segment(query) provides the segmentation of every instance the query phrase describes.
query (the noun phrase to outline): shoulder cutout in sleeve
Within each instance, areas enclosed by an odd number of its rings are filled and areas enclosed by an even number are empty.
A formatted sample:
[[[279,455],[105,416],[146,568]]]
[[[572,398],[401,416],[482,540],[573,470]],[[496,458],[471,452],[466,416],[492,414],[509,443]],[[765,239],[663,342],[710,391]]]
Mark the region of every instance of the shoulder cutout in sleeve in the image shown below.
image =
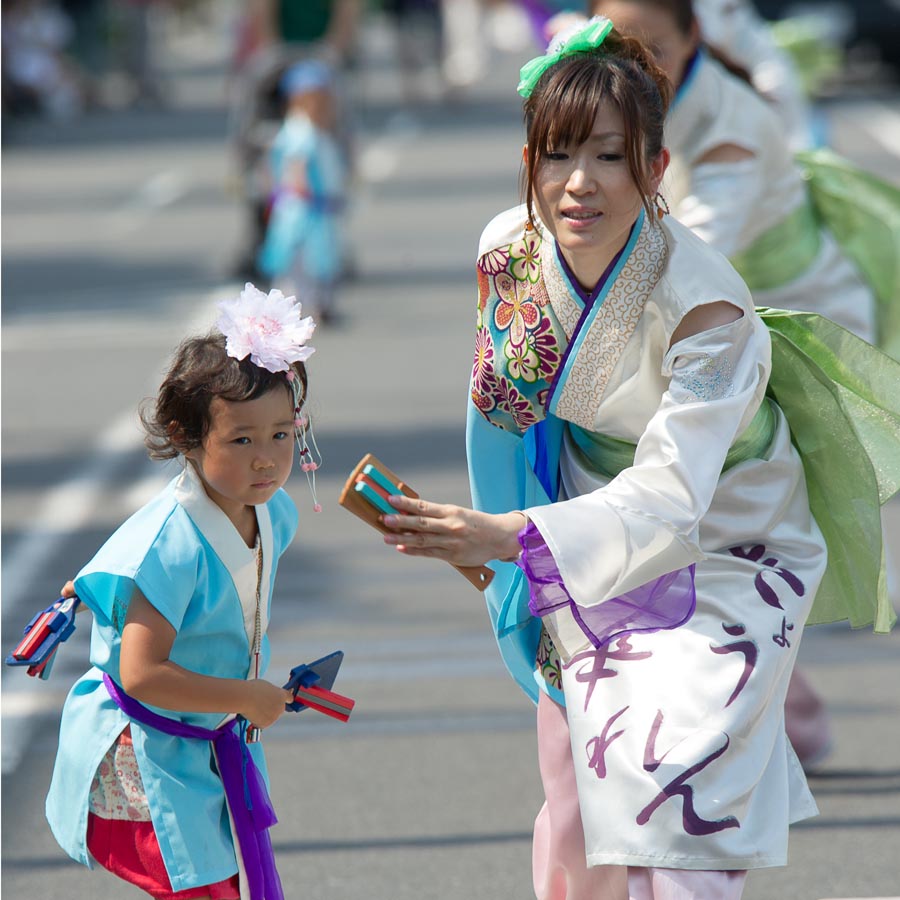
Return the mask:
[[[716,146],[710,149],[697,160],[698,164],[707,163],[722,163],[739,162],[747,159],[751,159],[755,156],[754,152],[747,148],[736,144],[727,143]]]
[[[670,343],[670,347],[686,338],[711,329],[734,322],[743,317],[744,313],[740,308],[727,301],[717,301],[692,308],[680,322],[673,333]]]

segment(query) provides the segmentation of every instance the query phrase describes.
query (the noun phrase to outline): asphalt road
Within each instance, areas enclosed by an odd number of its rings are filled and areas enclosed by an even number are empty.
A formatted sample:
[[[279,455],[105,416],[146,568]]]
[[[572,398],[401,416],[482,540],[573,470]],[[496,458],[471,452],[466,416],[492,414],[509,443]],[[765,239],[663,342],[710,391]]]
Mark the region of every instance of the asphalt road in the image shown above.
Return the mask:
[[[490,634],[481,596],[448,565],[401,558],[336,504],[342,482],[361,455],[372,451],[428,497],[466,501],[463,420],[475,300],[472,269],[479,229],[495,212],[516,203],[521,134],[514,84],[518,56],[495,53],[490,74],[464,103],[401,107],[402,86],[385,33],[372,30],[363,66],[352,81],[359,171],[349,225],[356,275],[340,292],[341,321],[318,334],[310,373],[318,440],[326,457],[318,488],[325,511],[317,516],[299,472],[287,485],[301,512],[300,533],[282,563],[271,627],[274,678],[295,664],[341,648],[347,656],[337,687],[358,701],[350,723],[342,725],[309,712],[284,717],[264,735],[279,823],[272,834],[287,897],[443,900],[530,897],[530,828],[542,798],[536,764],[533,709],[505,674]],[[31,613],[49,601],[119,522],[164,482],[167,472],[143,458],[134,407],[155,389],[169,353],[181,336],[212,324],[214,301],[241,288],[228,272],[240,240],[240,215],[229,185],[223,52],[226,36],[221,24],[173,35],[166,56],[170,105],[161,111],[97,114],[62,127],[43,122],[6,125],[3,152],[3,571],[2,634],[7,649]],[[881,637],[833,626],[809,630],[801,654],[804,669],[828,701],[835,732],[835,750],[811,782],[822,815],[793,829],[789,867],[751,874],[746,900],[888,897],[900,894],[895,850],[900,844],[900,647],[897,636]],[[2,679],[2,890],[9,898],[36,895],[79,900],[144,896],[101,871],[89,872],[69,861],[53,842],[42,815],[62,697],[86,664],[88,629],[83,626],[63,649],[50,682],[37,683],[6,667]],[[824,113],[838,149],[899,181],[900,98],[889,88],[834,99]],[[888,541],[900,561],[900,511],[893,505],[886,513]]]

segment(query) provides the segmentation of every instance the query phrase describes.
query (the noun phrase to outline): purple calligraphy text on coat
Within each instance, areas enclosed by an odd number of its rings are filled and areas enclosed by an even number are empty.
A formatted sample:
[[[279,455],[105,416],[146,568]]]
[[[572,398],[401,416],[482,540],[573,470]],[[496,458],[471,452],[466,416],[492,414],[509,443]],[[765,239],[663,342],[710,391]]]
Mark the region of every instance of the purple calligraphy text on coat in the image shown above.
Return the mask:
[[[718,820],[705,820],[695,812],[693,800],[694,788],[686,783],[691,777],[701,771],[725,752],[730,744],[729,735],[722,733],[725,741],[723,746],[704,757],[668,783],[654,799],[637,815],[636,822],[640,825],[645,825],[654,813],[662,804],[676,796],[682,796],[682,821],[686,833],[695,836],[709,835],[730,828],[740,827],[740,821],[735,816],[728,816]],[[646,771],[653,772],[659,767],[672,748],[664,753],[660,757],[656,756],[656,741],[665,716],[659,710],[649,733],[645,748],[644,767]]]
[[[709,645],[714,654],[725,654],[737,652],[744,654],[744,668],[735,688],[725,705],[725,709],[734,701],[743,689],[750,677],[755,667],[758,656],[758,648],[755,642],[751,640],[743,640],[724,645]],[[739,636],[745,634],[745,627],[739,624],[729,625],[722,624],[723,630],[731,636]]]
[[[789,624],[787,622],[786,617],[782,616],[781,633],[772,636],[773,642],[784,648],[789,648],[791,645],[787,635],[787,631],[792,631],[795,627],[793,623]]]
[[[609,736],[609,731],[612,725],[629,707],[625,706],[609,718],[601,734],[591,739],[586,746],[586,750],[588,757],[588,766],[594,770],[598,779],[604,779],[607,773],[605,758],[605,752],[611,743],[625,733],[624,728]]]
[[[643,651],[637,652],[633,650],[627,635],[616,639],[616,649],[612,649],[609,644],[597,650],[589,650],[575,655],[565,667],[568,669],[585,660],[591,661],[591,667],[586,666],[575,673],[576,681],[589,684],[585,698],[584,708],[586,712],[598,681],[618,675],[618,670],[606,666],[607,661],[634,661],[649,658],[653,654],[649,651]]]
[[[805,595],[805,588],[802,582],[792,571],[778,566],[778,559],[774,557],[763,558],[767,552],[765,545],[758,544],[745,551],[742,547],[732,547],[729,551],[733,556],[753,562],[757,562],[769,568],[786,582],[796,596],[801,597]],[[769,605],[778,609],[784,609],[775,590],[764,578],[765,572],[760,570],[754,578],[754,584],[761,598]]]

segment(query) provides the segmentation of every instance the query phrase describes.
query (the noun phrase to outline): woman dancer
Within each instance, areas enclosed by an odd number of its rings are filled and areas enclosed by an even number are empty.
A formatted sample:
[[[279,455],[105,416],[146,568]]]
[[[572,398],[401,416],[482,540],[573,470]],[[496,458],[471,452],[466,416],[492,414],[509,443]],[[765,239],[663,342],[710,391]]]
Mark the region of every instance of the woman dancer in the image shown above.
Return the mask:
[[[477,331],[468,426],[469,473],[476,509],[396,497],[385,540],[402,552],[476,566],[491,561],[497,571],[486,597],[506,667],[538,706],[538,749],[546,802],[534,825],[534,881],[538,898],[739,898],[748,869],[785,864],[788,824],[817,812],[799,764],[784,734],[783,701],[803,629],[826,566],[825,541],[810,508],[802,466],[783,412],[766,394],[771,367],[770,338],[741,279],[723,257],[654,205],[669,157],[662,140],[670,83],[642,46],[598,17],[524,67],[519,91],[526,99],[526,204],[498,215],[484,230],[479,251]]]

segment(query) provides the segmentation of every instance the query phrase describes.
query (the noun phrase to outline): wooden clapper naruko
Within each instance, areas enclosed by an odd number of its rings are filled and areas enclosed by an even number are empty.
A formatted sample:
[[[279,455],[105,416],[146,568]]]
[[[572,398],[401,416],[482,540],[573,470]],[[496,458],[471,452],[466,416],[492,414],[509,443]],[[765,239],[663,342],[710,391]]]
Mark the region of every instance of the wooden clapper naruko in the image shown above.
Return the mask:
[[[418,494],[375,457],[367,453],[352,471],[340,495],[339,504],[382,533],[391,532],[378,518],[383,514],[395,514],[399,512],[388,503],[386,498],[391,495],[402,494],[412,498],[418,498]],[[486,566],[469,567],[463,566],[453,566],[480,591],[484,591],[494,576],[494,572]]]

